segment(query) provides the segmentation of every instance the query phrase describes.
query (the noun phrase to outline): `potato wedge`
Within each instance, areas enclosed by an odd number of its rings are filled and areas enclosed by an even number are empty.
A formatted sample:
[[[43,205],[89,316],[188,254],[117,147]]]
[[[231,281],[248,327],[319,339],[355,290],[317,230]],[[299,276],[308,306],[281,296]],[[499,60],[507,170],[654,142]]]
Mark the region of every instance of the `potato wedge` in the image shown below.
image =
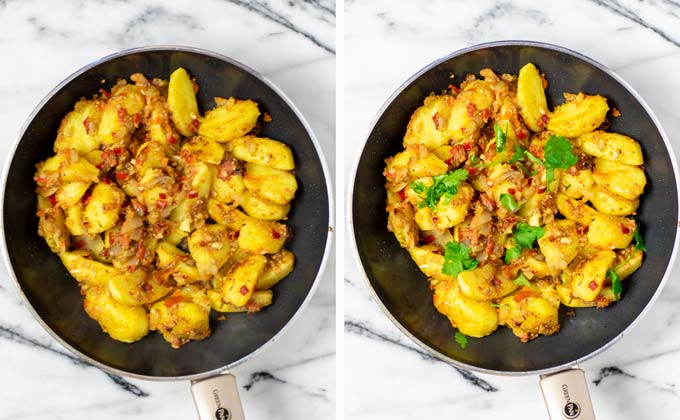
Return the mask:
[[[197,132],[200,117],[194,89],[194,85],[189,75],[185,69],[180,67],[171,74],[168,87],[168,104],[172,120],[178,132],[183,135],[189,137]]]
[[[298,185],[294,175],[290,172],[252,163],[246,163],[245,168],[245,175],[243,178],[244,186],[259,197],[275,204],[284,205],[288,204],[294,198]]]
[[[260,114],[257,103],[249,99],[245,100],[239,100],[234,98],[224,99],[218,98],[216,101],[218,106],[207,112],[199,128],[198,133],[202,136],[206,137],[218,142],[227,142],[244,136],[256,126],[258,118]]]
[[[245,136],[231,141],[226,144],[227,150],[237,158],[244,161],[258,164],[282,170],[290,170],[294,169],[294,162],[291,149],[284,143],[273,139],[250,136]]]
[[[605,98],[599,95],[590,96],[580,93],[566,102],[554,109],[547,124],[547,129],[555,134],[571,138],[577,137],[590,132],[594,130],[601,125],[605,120],[609,107]]]
[[[643,193],[646,185],[646,177],[643,170],[640,167],[628,165],[615,161],[599,158],[595,158],[595,167],[593,171],[593,178],[596,184],[609,192],[629,200],[635,200]]]
[[[586,153],[596,157],[616,161],[623,164],[638,166],[643,164],[643,157],[640,144],[630,137],[616,133],[611,133],[600,130],[584,134],[577,138],[577,145]]]
[[[544,115],[549,115],[543,82],[538,70],[533,63],[526,63],[520,70],[517,83],[517,100],[519,107],[520,114],[524,122],[532,131],[537,132],[541,131],[545,128]]]
[[[149,320],[146,312],[142,306],[130,306],[124,305],[114,300],[111,296],[107,287],[103,286],[89,288],[85,295],[84,304],[84,309],[90,317],[98,322],[104,332],[116,340],[128,343],[132,343],[141,339],[148,334],[149,328]]]

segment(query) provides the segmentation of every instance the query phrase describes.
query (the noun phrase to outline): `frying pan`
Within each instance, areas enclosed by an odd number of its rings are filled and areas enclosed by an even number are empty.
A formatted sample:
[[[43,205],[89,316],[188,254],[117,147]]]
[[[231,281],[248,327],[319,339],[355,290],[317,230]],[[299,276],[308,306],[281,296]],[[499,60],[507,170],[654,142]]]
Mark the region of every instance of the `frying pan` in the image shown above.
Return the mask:
[[[632,329],[633,325],[649,310],[669,276],[677,251],[678,198],[677,165],[670,143],[655,116],[639,95],[622,79],[604,66],[574,51],[548,44],[523,41],[504,41],[478,45],[451,54],[425,67],[399,87],[379,111],[355,165],[352,189],[349,193],[351,233],[356,257],[375,299],[386,314],[403,333],[434,356],[458,366],[480,372],[502,375],[539,374],[546,404],[552,420],[566,418],[595,419],[583,372],[576,368],[578,364],[604,351]],[[648,249],[642,267],[624,283],[623,299],[605,309],[578,308],[574,317],[565,317],[566,308],[562,306],[560,312],[561,331],[554,335],[541,337],[524,344],[505,327],[482,339],[471,339],[465,349],[454,341],[454,332],[446,318],[432,306],[432,295],[425,277],[387,228],[385,180],[383,176],[384,160],[402,149],[402,139],[411,115],[429,93],[440,91],[451,83],[450,75],[455,75],[454,83],[458,83],[469,73],[478,74],[480,70],[488,67],[499,73],[516,74],[526,62],[533,62],[548,77],[547,99],[552,108],[563,102],[562,92],[598,93],[606,97],[610,105],[619,109],[623,116],[611,120],[611,131],[628,135],[641,142],[648,184],[637,213]]]
[[[310,128],[294,105],[277,87],[253,70],[225,56],[194,48],[171,46],[135,48],[108,56],[75,72],[48,94],[30,115],[4,168],[1,207],[3,255],[22,297],[37,320],[57,340],[80,358],[106,371],[140,379],[167,380],[191,379],[194,398],[201,419],[222,419],[243,420],[243,415],[234,378],[225,372],[257,354],[283,334],[310,299],[327,259],[331,239],[332,201],[330,180],[322,152]],[[259,103],[261,112],[271,115],[272,121],[262,126],[261,135],[281,140],[291,146],[294,155],[299,186],[287,223],[294,233],[285,246],[297,256],[293,273],[274,287],[275,303],[256,314],[230,314],[225,322],[217,322],[215,312],[211,314],[212,336],[174,350],[159,334],[151,334],[137,343],[129,344],[113,340],[84,312],[78,285],[37,233],[38,221],[35,215],[37,201],[33,176],[36,164],[50,156],[59,123],[79,98],[92,96],[97,91],[137,72],[153,77],[167,78],[179,66],[186,68],[201,86],[197,98],[201,112],[211,108],[215,96],[249,98]]]

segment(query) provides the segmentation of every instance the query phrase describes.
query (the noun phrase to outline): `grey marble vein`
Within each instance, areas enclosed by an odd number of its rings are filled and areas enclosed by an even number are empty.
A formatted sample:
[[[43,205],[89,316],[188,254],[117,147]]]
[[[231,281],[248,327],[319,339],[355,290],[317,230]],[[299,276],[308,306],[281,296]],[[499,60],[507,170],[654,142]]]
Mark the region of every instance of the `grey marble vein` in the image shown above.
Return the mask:
[[[266,371],[259,371],[251,374],[250,380],[242,387],[247,391],[250,391],[254,385],[260,382],[273,382],[293,387],[294,388],[308,396],[321,399],[327,402],[331,402],[327,394],[327,390],[323,388],[313,389],[308,389],[308,388],[282,379]]]
[[[668,393],[677,397],[679,396],[675,388],[675,384],[666,384],[666,386],[661,386],[655,382],[643,379],[624,371],[616,366],[608,366],[600,369],[598,377],[592,381],[595,386],[599,386],[606,377],[615,376],[639,381],[649,386],[657,391]]]

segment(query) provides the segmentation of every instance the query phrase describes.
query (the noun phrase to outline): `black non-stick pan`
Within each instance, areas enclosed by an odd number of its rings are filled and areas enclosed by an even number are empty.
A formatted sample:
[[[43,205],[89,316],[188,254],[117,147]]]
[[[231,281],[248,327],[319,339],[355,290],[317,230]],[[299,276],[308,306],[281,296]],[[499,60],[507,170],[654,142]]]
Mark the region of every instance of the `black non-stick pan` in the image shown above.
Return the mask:
[[[195,381],[193,391],[202,419],[227,418],[238,420],[242,414],[232,377],[220,374],[255,355],[282,334],[310,298],[327,259],[331,237],[332,199],[329,177],[321,151],[312,131],[290,100],[270,82],[251,69],[231,59],[211,52],[190,48],[174,47],[144,47],[114,54],[82,68],[57,86],[36,108],[21,131],[18,141],[5,166],[1,217],[6,261],[27,304],[38,321],[61,343],[81,358],[107,371],[138,378],[162,380],[191,379]],[[286,224],[292,229],[292,237],[286,245],[296,256],[295,270],[274,288],[275,303],[256,314],[231,314],[224,323],[211,318],[212,336],[202,341],[192,342],[178,349],[171,348],[159,334],[151,334],[137,343],[127,344],[113,340],[84,312],[78,285],[37,233],[35,184],[33,180],[35,164],[51,156],[55,136],[61,120],[81,97],[90,97],[102,87],[109,87],[119,79],[140,71],[148,77],[167,78],[177,67],[185,67],[199,83],[198,103],[201,111],[212,108],[216,96],[254,99],[273,121],[262,125],[261,135],[281,140],[290,146],[294,155],[299,188]]]
[[[592,414],[586,385],[581,371],[573,368],[583,361],[603,351],[614,343],[634,325],[651,306],[669,275],[677,251],[678,207],[677,166],[670,144],[655,116],[639,95],[622,79],[604,66],[578,53],[556,46],[533,42],[509,41],[478,45],[452,54],[427,66],[403,84],[387,101],[374,121],[356,165],[350,196],[350,220],[357,258],[375,298],[390,319],[412,340],[437,357],[462,367],[482,372],[504,375],[543,374],[542,385],[552,419],[570,418],[576,412],[580,419],[591,419]],[[586,308],[576,310],[576,316],[566,318],[564,306],[560,313],[561,330],[557,334],[522,343],[505,327],[486,338],[470,340],[465,349],[457,344],[449,321],[434,308],[426,278],[387,228],[385,180],[383,176],[384,159],[401,150],[403,137],[411,114],[431,92],[439,92],[451,83],[450,75],[455,75],[454,83],[460,83],[467,73],[477,74],[486,67],[500,73],[518,74],[520,67],[532,61],[548,77],[547,100],[552,107],[563,102],[562,92],[598,93],[606,97],[610,105],[619,109],[623,116],[611,120],[611,131],[629,135],[641,143],[648,183],[638,211],[648,251],[642,267],[624,283],[624,299],[604,309]]]

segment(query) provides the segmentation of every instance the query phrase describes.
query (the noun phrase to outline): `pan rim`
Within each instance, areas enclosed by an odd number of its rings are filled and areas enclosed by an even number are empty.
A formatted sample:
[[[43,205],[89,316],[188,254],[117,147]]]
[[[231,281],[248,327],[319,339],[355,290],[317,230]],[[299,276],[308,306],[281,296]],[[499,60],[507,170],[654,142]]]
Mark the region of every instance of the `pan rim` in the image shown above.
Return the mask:
[[[420,340],[396,319],[381,300],[368,277],[360,256],[354,231],[353,214],[353,198],[359,164],[367,143],[380,118],[384,115],[385,111],[401,93],[424,74],[442,63],[459,56],[482,49],[509,46],[528,46],[552,50],[572,56],[594,66],[610,76],[629,92],[648,114],[662,138],[673,167],[678,201],[678,211],[675,216],[676,227],[680,218],[680,192],[678,163],[671,142],[656,115],[640,95],[618,74],[604,65],[576,51],[555,44],[525,40],[502,40],[482,43],[454,51],[426,65],[411,76],[396,89],[383,104],[371,122],[354,160],[347,197],[347,216],[350,240],[355,262],[374,300],[389,320],[407,337],[428,353],[440,360],[458,367],[480,373],[504,376],[547,375],[574,367],[603,352],[612,346],[632,330],[649,311],[658,298],[669,278],[674,267],[680,242],[680,233],[676,230],[672,253],[661,281],[654,294],[633,321],[621,332],[596,350],[569,362],[547,368],[516,371],[510,371],[491,369],[475,366],[455,359],[432,348]]]
[[[232,368],[255,357],[281,338],[300,316],[313,297],[320,282],[321,277],[325,274],[334,235],[334,194],[329,169],[324,153],[312,128],[297,107],[281,89],[258,71],[230,57],[208,50],[191,46],[158,44],[131,48],[106,55],[79,68],[64,79],[46,94],[29,115],[23,124],[5,159],[0,183],[0,251],[9,274],[23,302],[35,319],[50,336],[76,356],[87,363],[110,373],[136,379],[158,381],[198,380],[228,372]],[[323,256],[315,278],[305,298],[293,315],[279,331],[254,351],[224,366],[206,371],[193,374],[176,376],[157,376],[140,374],[123,370],[110,366],[87,355],[72,346],[51,328],[47,324],[37,312],[22,289],[10,259],[5,237],[4,208],[6,185],[10,167],[15,155],[16,150],[28,127],[42,108],[51,100],[54,95],[77,77],[99,65],[130,54],[151,52],[155,51],[178,51],[195,53],[214,58],[235,66],[250,74],[275,92],[293,112],[305,129],[311,139],[322,168],[328,199],[328,227]]]

